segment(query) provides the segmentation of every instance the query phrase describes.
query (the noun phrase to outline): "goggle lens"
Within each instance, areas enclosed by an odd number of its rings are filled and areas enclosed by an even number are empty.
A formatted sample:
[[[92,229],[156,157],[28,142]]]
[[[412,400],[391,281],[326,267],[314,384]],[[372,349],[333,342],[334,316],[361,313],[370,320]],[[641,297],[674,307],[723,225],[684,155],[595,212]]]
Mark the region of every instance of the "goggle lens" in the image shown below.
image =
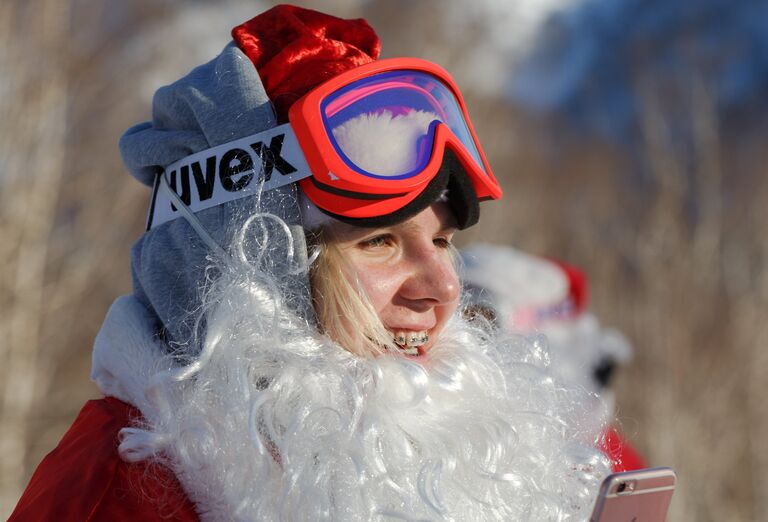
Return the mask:
[[[482,172],[487,173],[476,144],[465,119],[463,110],[452,91],[439,79],[427,73],[416,71],[400,70],[377,74],[351,83],[327,96],[321,104],[323,122],[328,136],[338,155],[351,169],[367,177],[386,179],[407,179],[423,171],[430,159],[434,146],[435,131],[439,123],[445,124],[459,140]],[[387,131],[387,139],[382,139],[381,130]]]

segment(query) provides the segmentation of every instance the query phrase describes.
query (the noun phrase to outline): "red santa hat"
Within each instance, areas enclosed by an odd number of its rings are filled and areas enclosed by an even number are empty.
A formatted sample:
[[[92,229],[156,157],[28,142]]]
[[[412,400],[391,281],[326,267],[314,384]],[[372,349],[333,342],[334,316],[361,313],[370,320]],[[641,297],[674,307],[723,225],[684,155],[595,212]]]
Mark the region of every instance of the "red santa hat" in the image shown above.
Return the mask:
[[[346,20],[308,9],[289,5],[279,5],[232,29],[232,36],[237,45],[250,59],[256,68],[266,91],[276,111],[279,123],[287,121],[288,111],[293,103],[321,83],[345,71],[375,61],[380,55],[380,40],[369,24],[363,19]],[[396,115],[389,113],[365,114],[348,121],[333,131],[335,138],[347,156],[368,170],[383,173],[404,171],[403,165],[413,163],[416,151],[411,149],[418,136],[426,134],[429,124],[437,118],[435,114],[422,111],[415,111],[408,114]],[[334,219],[323,213],[302,193],[300,202],[304,227],[311,230],[330,222]],[[378,144],[374,149],[368,145],[373,142]]]
[[[236,44],[250,59],[258,71],[266,92],[273,104],[280,122],[287,121],[288,110],[293,103],[319,84],[345,71],[376,60],[379,56],[381,47],[380,40],[371,26],[363,19],[342,19],[313,10],[290,5],[279,5],[232,29],[232,36]]]
[[[462,253],[464,264],[462,278],[465,283],[484,292],[484,298],[495,312],[498,320],[506,327],[516,330],[535,330],[548,321],[573,319],[579,316],[586,310],[588,294],[588,281],[584,272],[571,265],[531,255],[508,247],[480,244],[465,249]]]

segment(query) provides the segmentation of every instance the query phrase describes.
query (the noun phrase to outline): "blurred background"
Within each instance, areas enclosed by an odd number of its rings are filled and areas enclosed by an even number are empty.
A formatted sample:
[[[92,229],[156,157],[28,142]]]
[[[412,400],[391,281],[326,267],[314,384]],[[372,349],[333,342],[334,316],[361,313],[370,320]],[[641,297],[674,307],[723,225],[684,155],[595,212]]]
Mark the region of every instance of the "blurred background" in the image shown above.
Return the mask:
[[[476,130],[505,193],[503,202],[484,205],[481,225],[464,233],[459,244],[481,241],[505,244],[584,267],[591,281],[591,307],[603,323],[620,329],[634,346],[634,360],[615,380],[618,425],[651,464],[673,466],[680,477],[669,520],[768,521],[768,233],[764,227],[768,217],[768,2],[758,0],[331,0],[299,3],[344,17],[366,17],[383,39],[383,56],[416,55],[447,67],[464,92]],[[130,291],[129,247],[142,232],[150,192],[125,173],[115,144],[126,127],[149,118],[152,92],[212,57],[229,41],[229,29],[274,4],[262,1],[98,0],[1,0],[0,5],[0,471],[0,515],[9,515],[39,460],[54,447],[85,401],[99,395],[88,379],[92,341],[113,298]]]

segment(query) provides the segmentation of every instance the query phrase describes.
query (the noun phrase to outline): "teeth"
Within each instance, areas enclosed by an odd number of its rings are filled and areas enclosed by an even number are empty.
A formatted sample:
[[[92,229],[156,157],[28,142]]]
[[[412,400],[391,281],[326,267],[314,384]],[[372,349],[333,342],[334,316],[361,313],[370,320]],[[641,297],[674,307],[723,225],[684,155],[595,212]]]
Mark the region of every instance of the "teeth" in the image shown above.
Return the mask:
[[[420,346],[424,344],[428,341],[428,332],[415,332],[411,333],[407,336],[407,346],[412,347],[416,347]]]
[[[418,347],[422,346],[428,342],[429,338],[427,331],[398,331],[393,334],[393,340],[403,352],[409,355],[418,355]]]

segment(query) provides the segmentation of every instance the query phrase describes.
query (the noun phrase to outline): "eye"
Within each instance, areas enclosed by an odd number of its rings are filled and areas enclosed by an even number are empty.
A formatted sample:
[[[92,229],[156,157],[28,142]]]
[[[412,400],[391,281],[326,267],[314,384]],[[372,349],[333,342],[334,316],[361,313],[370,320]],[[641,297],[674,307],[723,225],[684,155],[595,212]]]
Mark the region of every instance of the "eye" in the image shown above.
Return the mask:
[[[393,242],[393,237],[389,234],[380,234],[364,240],[357,244],[364,248],[377,248],[387,246]]]
[[[452,236],[439,236],[433,239],[433,244],[439,248],[449,248],[452,243]]]

